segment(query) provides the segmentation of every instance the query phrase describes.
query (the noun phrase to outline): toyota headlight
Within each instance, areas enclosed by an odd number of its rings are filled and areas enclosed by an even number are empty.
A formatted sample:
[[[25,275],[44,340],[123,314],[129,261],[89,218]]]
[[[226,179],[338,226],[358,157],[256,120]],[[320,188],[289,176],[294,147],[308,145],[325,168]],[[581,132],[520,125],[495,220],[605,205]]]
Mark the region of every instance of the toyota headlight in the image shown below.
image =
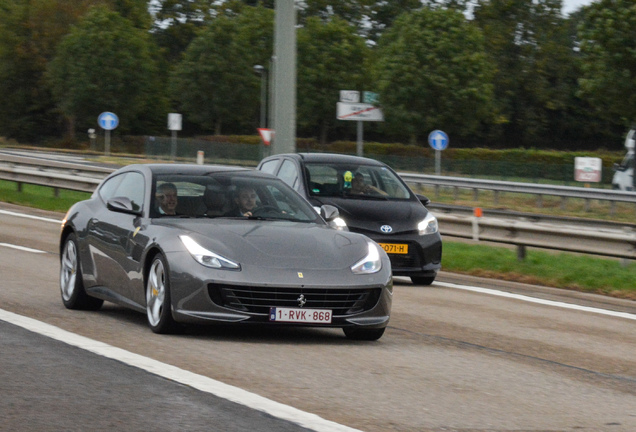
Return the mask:
[[[361,260],[351,267],[352,272],[358,274],[370,274],[375,273],[381,270],[382,266],[381,260],[381,256],[377,245],[373,244],[375,243],[368,242],[368,254]]]
[[[428,213],[424,220],[421,221],[418,225],[418,230],[420,235],[431,234],[438,232],[438,223],[437,218],[430,213]]]
[[[220,269],[240,269],[240,264],[231,261],[223,257],[200,246],[197,242],[187,235],[181,235],[179,237],[188,251],[196,261],[205,266],[208,267]]]

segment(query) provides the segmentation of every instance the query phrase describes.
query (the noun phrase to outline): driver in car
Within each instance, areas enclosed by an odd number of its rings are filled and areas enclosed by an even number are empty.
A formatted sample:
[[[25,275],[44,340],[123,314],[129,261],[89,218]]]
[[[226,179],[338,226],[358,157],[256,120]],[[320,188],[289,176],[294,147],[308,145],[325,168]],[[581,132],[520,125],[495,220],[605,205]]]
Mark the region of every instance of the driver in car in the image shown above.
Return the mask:
[[[235,203],[237,206],[236,216],[244,216],[246,217],[253,216],[253,212],[256,206],[257,195],[254,188],[248,187],[243,187],[238,189],[237,193],[234,199]]]

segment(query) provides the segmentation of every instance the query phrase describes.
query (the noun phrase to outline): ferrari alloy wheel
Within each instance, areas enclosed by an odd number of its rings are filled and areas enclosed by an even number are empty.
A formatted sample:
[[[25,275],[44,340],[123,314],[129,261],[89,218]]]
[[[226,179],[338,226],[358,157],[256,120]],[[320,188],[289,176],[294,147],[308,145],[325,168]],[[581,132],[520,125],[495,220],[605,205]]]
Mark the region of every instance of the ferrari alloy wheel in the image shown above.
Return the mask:
[[[147,277],[146,290],[146,301],[147,317],[149,325],[153,332],[158,333],[169,333],[174,330],[175,324],[174,320],[172,316],[170,300],[170,287],[164,255],[159,254],[154,257]]]
[[[88,296],[85,291],[82,280],[80,262],[76,238],[75,234],[70,234],[67,238],[63,248],[60,266],[60,284],[62,300],[66,308],[73,309],[97,310],[103,305],[103,300]]]

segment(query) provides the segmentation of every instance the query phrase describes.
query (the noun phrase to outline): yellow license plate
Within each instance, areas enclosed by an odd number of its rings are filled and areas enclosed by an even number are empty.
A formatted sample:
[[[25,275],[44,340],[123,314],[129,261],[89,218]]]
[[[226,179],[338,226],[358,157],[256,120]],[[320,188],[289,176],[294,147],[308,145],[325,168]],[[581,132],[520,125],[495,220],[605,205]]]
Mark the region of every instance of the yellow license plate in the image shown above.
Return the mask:
[[[408,245],[406,244],[399,244],[383,243],[379,243],[379,244],[387,253],[392,254],[408,254]]]

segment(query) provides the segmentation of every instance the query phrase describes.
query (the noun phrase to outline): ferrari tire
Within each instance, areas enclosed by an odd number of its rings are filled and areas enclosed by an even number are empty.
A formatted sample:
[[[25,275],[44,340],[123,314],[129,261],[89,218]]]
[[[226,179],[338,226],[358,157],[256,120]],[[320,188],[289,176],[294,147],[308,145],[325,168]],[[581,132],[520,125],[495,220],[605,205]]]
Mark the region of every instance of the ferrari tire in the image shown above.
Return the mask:
[[[146,306],[148,323],[152,331],[159,334],[168,334],[174,332],[176,328],[176,324],[172,315],[171,307],[170,284],[166,259],[162,254],[157,254],[153,259],[146,280]]]
[[[349,339],[353,340],[374,341],[379,339],[385,333],[385,328],[370,328],[348,327],[344,327],[343,329],[345,336]]]
[[[82,310],[99,310],[103,304],[103,300],[89,296],[86,292],[83,283],[81,270],[79,250],[76,235],[72,233],[67,236],[65,241],[60,259],[60,283],[61,295],[64,306],[69,309]]]

